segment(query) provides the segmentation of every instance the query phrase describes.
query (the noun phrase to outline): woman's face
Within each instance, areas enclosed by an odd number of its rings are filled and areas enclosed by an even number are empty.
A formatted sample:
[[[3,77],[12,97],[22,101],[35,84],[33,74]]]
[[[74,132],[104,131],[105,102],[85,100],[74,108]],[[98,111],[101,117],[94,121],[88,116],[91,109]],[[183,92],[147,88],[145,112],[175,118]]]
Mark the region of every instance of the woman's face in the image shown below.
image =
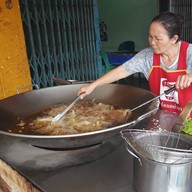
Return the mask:
[[[162,24],[158,22],[155,22],[151,23],[149,31],[149,41],[150,45],[155,53],[160,54],[167,53],[176,42],[178,38],[176,34],[171,40],[168,35],[168,33]]]

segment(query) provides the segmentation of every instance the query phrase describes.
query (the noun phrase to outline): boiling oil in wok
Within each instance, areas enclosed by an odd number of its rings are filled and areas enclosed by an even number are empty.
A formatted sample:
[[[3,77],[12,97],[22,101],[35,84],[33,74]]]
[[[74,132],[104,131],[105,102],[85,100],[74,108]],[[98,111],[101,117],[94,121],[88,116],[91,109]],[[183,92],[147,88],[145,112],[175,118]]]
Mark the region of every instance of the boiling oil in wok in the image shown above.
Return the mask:
[[[79,102],[70,110],[65,114],[63,118],[56,122],[52,122],[52,118],[56,116],[57,114],[62,112],[68,105],[61,104],[32,115],[22,119],[18,119],[14,128],[9,131],[15,133],[21,134],[40,135],[63,135],[83,133],[88,132],[95,131],[112,127],[124,124],[127,118],[130,114],[130,110],[117,108],[111,105],[101,103],[89,102]]]

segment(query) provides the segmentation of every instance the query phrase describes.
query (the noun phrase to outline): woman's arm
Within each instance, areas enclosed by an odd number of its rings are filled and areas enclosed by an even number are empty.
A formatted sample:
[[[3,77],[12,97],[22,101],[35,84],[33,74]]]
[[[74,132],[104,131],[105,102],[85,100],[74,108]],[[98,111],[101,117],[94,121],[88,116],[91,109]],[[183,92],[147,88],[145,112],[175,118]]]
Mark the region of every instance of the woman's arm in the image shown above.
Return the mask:
[[[87,95],[88,95],[97,87],[102,85],[111,83],[123,78],[128,77],[130,74],[122,65],[110,71],[101,77],[90,84],[88,84],[82,87],[78,92],[78,96],[81,95],[81,99],[82,99]]]

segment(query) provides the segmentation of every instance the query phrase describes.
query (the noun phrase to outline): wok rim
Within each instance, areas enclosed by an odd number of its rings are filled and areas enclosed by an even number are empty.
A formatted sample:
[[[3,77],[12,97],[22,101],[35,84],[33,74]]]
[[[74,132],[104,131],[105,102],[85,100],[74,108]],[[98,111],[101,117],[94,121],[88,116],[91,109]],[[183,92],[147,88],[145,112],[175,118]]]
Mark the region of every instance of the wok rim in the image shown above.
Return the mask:
[[[84,133],[74,134],[58,135],[36,135],[22,134],[12,133],[4,131],[1,131],[0,129],[0,135],[1,133],[5,135],[17,137],[24,138],[43,138],[41,139],[46,138],[48,139],[53,138],[70,138],[81,137],[93,135],[100,134],[111,131],[117,130],[133,124],[136,124],[137,120],[133,121],[132,121],[128,123],[113,127],[104,129],[102,130],[88,132]]]
[[[36,135],[22,134],[12,133],[0,130],[0,134],[3,134],[9,136],[24,138],[39,138],[43,139],[60,138],[71,138],[82,137],[95,135],[104,133],[112,131],[115,131],[124,128],[128,126],[134,125],[138,122],[143,119],[143,116],[145,119],[145,116],[150,115],[154,113],[158,110],[158,107],[155,108],[147,113],[143,115],[142,115],[135,120],[129,122],[124,124],[109,128],[103,129],[101,130],[88,132],[84,133],[75,134],[57,135]]]

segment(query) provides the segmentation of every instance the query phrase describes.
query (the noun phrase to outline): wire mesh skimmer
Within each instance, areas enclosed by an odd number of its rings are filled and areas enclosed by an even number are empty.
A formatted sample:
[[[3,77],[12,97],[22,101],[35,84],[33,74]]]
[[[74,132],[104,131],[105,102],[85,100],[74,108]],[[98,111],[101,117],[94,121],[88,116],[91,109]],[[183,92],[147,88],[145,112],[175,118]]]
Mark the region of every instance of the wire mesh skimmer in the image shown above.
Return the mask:
[[[171,164],[176,164],[189,163],[192,159],[192,138],[185,137],[184,135],[178,133],[165,131],[140,130],[138,129],[127,129],[122,131],[121,130],[121,135],[124,140],[125,140],[127,144],[127,148],[128,152],[132,154],[135,157],[139,159],[140,163],[142,163],[139,157],[140,156],[147,159],[158,162],[162,163]]]

